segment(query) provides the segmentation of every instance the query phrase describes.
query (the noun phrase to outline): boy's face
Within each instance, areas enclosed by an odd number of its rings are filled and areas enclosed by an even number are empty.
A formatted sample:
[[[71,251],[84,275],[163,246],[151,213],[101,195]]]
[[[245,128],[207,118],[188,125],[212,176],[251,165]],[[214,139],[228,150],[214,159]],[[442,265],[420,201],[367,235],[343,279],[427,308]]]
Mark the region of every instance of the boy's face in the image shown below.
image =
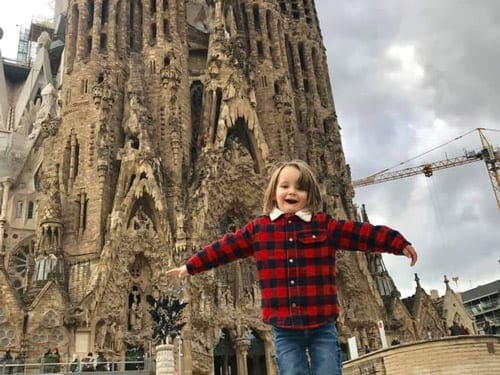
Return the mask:
[[[292,166],[286,166],[281,171],[278,177],[278,181],[276,191],[276,200],[278,208],[283,212],[287,214],[293,214],[307,207],[306,206],[308,197],[308,192],[299,188],[298,182],[300,177],[300,171],[296,168]]]

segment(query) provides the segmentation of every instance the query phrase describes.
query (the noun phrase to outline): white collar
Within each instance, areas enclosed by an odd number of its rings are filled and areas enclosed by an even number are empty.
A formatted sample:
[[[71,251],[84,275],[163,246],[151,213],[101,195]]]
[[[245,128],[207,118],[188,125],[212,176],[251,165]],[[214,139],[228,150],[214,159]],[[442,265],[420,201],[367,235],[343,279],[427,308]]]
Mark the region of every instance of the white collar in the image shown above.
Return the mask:
[[[299,211],[294,214],[294,215],[299,217],[301,219],[306,222],[310,222],[312,218],[312,214],[308,211],[304,210],[299,210]],[[271,221],[274,221],[285,213],[280,210],[276,206],[271,213],[269,215]]]

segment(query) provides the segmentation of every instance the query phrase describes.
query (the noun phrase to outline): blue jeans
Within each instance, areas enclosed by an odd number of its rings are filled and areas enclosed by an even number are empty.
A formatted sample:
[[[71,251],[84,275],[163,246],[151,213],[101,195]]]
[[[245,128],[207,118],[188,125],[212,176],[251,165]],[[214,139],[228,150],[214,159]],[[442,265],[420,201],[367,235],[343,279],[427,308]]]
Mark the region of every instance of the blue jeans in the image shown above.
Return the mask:
[[[276,359],[280,375],[342,375],[342,369],[341,352],[338,340],[337,331],[334,323],[332,322],[313,329],[284,329],[273,327],[273,331],[276,351]],[[309,355],[309,361],[306,352],[307,351]]]

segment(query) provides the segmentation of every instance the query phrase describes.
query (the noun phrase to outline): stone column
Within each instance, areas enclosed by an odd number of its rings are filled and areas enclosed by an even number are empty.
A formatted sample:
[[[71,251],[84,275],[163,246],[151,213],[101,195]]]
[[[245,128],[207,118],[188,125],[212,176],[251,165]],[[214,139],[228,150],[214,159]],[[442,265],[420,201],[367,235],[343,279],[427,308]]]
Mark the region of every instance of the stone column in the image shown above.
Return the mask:
[[[92,44],[92,48],[90,52],[91,57],[95,58],[100,51],[100,42],[101,26],[102,4],[102,0],[97,0],[94,2],[93,23],[91,26]]]
[[[156,375],[175,375],[175,370],[173,352],[173,344],[163,344],[156,347]]]
[[[7,205],[9,196],[10,188],[13,183],[9,180],[2,182],[2,198],[0,216],[0,268],[3,268],[3,263],[5,254],[3,248],[4,250],[4,242],[5,224],[7,220]]]
[[[3,192],[2,197],[2,201],[0,215],[0,220],[6,220],[6,213],[8,200],[10,189],[12,184],[13,183],[9,180],[2,182],[2,188]]]
[[[260,333],[261,337],[264,342],[265,352],[266,370],[268,375],[277,375],[278,373],[276,363],[274,357],[275,357],[273,340],[272,339],[272,332],[266,332],[264,333]]]
[[[237,362],[237,367],[238,375],[248,375],[247,362],[247,357],[248,351],[250,344],[250,340],[247,338],[237,338],[235,341],[236,356]]]

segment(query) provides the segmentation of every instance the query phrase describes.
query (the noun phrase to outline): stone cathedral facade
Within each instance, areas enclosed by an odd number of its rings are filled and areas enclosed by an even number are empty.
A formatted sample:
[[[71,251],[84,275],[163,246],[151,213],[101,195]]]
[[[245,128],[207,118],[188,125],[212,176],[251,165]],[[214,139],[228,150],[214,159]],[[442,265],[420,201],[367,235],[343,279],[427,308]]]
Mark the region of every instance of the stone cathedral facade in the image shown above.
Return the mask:
[[[325,209],[339,219],[357,219],[349,168],[345,160],[316,9],[313,0],[69,0],[64,20],[65,37],[40,35],[37,58],[26,80],[15,78],[5,70],[3,84],[8,99],[1,99],[2,131],[9,136],[2,158],[0,297],[0,348],[11,348],[35,362],[48,347],[57,346],[65,359],[73,354],[102,351],[108,359],[125,361],[133,351],[154,355],[146,295],[176,290],[188,303],[181,342],[175,341],[183,374],[276,374],[271,329],[260,320],[260,298],[253,259],[246,259],[188,279],[182,285],[165,277],[165,270],[181,264],[202,245],[238,227],[261,212],[263,191],[274,163],[295,158],[305,159],[315,170],[323,190]],[[338,280],[341,311],[338,324],[342,348],[347,350],[347,338],[355,336],[359,346],[380,347],[376,323],[383,320],[387,334],[406,341],[445,334],[441,318],[424,293],[409,309],[401,301],[379,255],[342,251],[338,257]],[[64,54],[53,58],[57,39],[64,42]]]

